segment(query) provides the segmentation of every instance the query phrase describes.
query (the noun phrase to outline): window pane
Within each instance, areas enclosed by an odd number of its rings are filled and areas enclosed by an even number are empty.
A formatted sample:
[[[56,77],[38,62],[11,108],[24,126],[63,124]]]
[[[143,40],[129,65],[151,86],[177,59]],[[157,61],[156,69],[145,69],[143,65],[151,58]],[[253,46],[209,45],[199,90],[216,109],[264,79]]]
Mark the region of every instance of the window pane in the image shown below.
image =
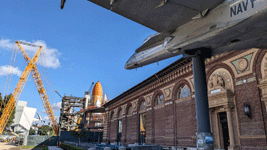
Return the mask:
[[[146,110],[145,109],[146,104],[145,101],[142,101],[140,105],[140,111]]]
[[[119,120],[118,125],[118,133],[122,133],[122,120]]]
[[[146,114],[144,113],[142,114],[140,114],[140,131],[146,131]]]
[[[156,96],[155,103],[155,105],[158,105],[163,104],[163,94]]]
[[[178,98],[182,98],[190,96],[190,90],[188,86],[186,85],[184,86],[179,90],[177,94]]]

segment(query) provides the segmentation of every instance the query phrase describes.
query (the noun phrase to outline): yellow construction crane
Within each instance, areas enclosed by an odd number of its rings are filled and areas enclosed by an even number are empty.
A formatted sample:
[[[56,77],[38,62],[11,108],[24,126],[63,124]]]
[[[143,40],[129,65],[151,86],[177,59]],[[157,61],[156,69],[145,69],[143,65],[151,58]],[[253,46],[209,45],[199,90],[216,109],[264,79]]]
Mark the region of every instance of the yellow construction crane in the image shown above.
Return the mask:
[[[54,131],[57,136],[58,132],[58,125],[48,98],[38,71],[36,65],[35,65],[41,52],[42,46],[39,46],[39,48],[35,55],[34,55],[32,59],[31,59],[21,45],[21,44],[25,44],[29,46],[35,46],[35,45],[24,43],[17,41],[15,42],[18,46],[28,64],[27,65],[23,73],[22,74],[18,83],[6,106],[0,119],[0,135],[1,135],[4,129],[9,118],[15,107],[17,101],[22,91],[29,76],[29,75],[31,71],[36,86],[39,94],[41,98],[47,114]]]

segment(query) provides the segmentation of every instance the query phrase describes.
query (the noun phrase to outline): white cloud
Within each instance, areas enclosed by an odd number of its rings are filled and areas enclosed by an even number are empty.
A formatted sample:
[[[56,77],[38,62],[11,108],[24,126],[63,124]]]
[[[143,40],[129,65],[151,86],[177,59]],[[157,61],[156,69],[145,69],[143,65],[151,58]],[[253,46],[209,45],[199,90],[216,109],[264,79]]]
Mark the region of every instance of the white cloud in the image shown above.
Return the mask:
[[[40,121],[37,121],[32,124],[39,124],[39,126],[44,125],[48,125],[48,124],[50,121],[48,117],[49,116],[44,116],[46,117],[42,117],[42,119],[44,122],[44,123]],[[55,116],[57,123],[59,123],[59,116]]]
[[[42,110],[42,113],[46,114],[46,110]]]
[[[60,110],[61,106],[61,102],[57,102],[59,103],[55,103],[52,105],[52,109],[56,112]]]
[[[3,49],[1,48],[6,49],[13,49],[15,43],[12,43],[10,39],[1,39],[0,42],[0,49]]]
[[[41,40],[37,40],[32,42],[29,42],[24,40],[20,40],[20,41],[31,44],[41,46],[43,46],[42,51],[39,58],[37,63],[43,66],[51,68],[58,68],[60,65],[59,57],[61,54],[57,49],[48,47],[45,41]],[[0,49],[8,50],[12,50],[14,46],[15,42],[13,42],[9,39],[0,39]],[[22,45],[24,49],[28,54],[31,58],[36,53],[39,48],[40,47],[34,47],[26,45]]]
[[[22,73],[21,69],[20,71],[18,67],[14,67],[7,65],[3,66],[0,66],[0,76],[4,76],[7,75],[12,72],[13,74],[19,76],[19,78],[22,74]]]

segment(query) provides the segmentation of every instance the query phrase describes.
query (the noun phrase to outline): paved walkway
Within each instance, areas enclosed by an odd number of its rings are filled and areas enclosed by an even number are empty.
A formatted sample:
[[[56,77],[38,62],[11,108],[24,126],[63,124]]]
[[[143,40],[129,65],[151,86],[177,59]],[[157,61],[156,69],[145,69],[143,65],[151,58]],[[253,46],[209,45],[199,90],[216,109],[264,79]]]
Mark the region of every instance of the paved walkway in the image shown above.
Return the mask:
[[[10,148],[15,148],[18,147],[14,145],[6,142],[0,142],[0,150],[10,150]]]
[[[15,145],[5,142],[0,142],[0,150],[31,150],[33,149],[31,148],[19,148]],[[51,150],[61,150],[63,149],[56,147],[58,146],[48,146],[48,149]],[[35,148],[33,150],[43,150],[40,148]]]
[[[48,146],[48,149],[51,150],[61,150],[63,149],[56,147],[58,146]]]

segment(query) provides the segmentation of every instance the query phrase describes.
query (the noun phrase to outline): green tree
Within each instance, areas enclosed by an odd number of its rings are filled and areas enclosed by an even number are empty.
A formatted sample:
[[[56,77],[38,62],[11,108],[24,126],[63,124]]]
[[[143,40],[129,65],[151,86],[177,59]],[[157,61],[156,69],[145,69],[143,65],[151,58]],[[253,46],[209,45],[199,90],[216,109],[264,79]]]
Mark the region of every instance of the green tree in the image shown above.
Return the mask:
[[[29,135],[34,135],[35,134],[35,130],[31,127],[29,133]]]
[[[4,97],[4,100],[1,93],[0,94],[0,101],[1,111],[0,115],[2,115],[4,109],[5,109],[8,102],[12,94],[10,94]],[[14,110],[13,110],[9,119],[6,125],[6,127],[10,127],[13,122],[14,124],[14,121],[13,121],[15,117],[15,107]]]
[[[15,113],[16,107],[15,107],[11,114],[9,119],[6,125],[6,127],[10,127],[13,122],[14,124],[14,121],[13,121],[15,117]],[[5,108],[12,94],[10,94],[4,97],[6,98],[4,100],[5,106],[4,106]]]
[[[78,143],[80,146],[80,138],[85,137],[87,133],[83,128],[81,131],[71,131],[71,135],[76,137],[77,139],[78,137],[79,143]]]
[[[47,135],[51,133],[53,129],[51,129],[53,128],[48,125],[43,125],[42,127],[38,129],[38,134],[43,135]]]

